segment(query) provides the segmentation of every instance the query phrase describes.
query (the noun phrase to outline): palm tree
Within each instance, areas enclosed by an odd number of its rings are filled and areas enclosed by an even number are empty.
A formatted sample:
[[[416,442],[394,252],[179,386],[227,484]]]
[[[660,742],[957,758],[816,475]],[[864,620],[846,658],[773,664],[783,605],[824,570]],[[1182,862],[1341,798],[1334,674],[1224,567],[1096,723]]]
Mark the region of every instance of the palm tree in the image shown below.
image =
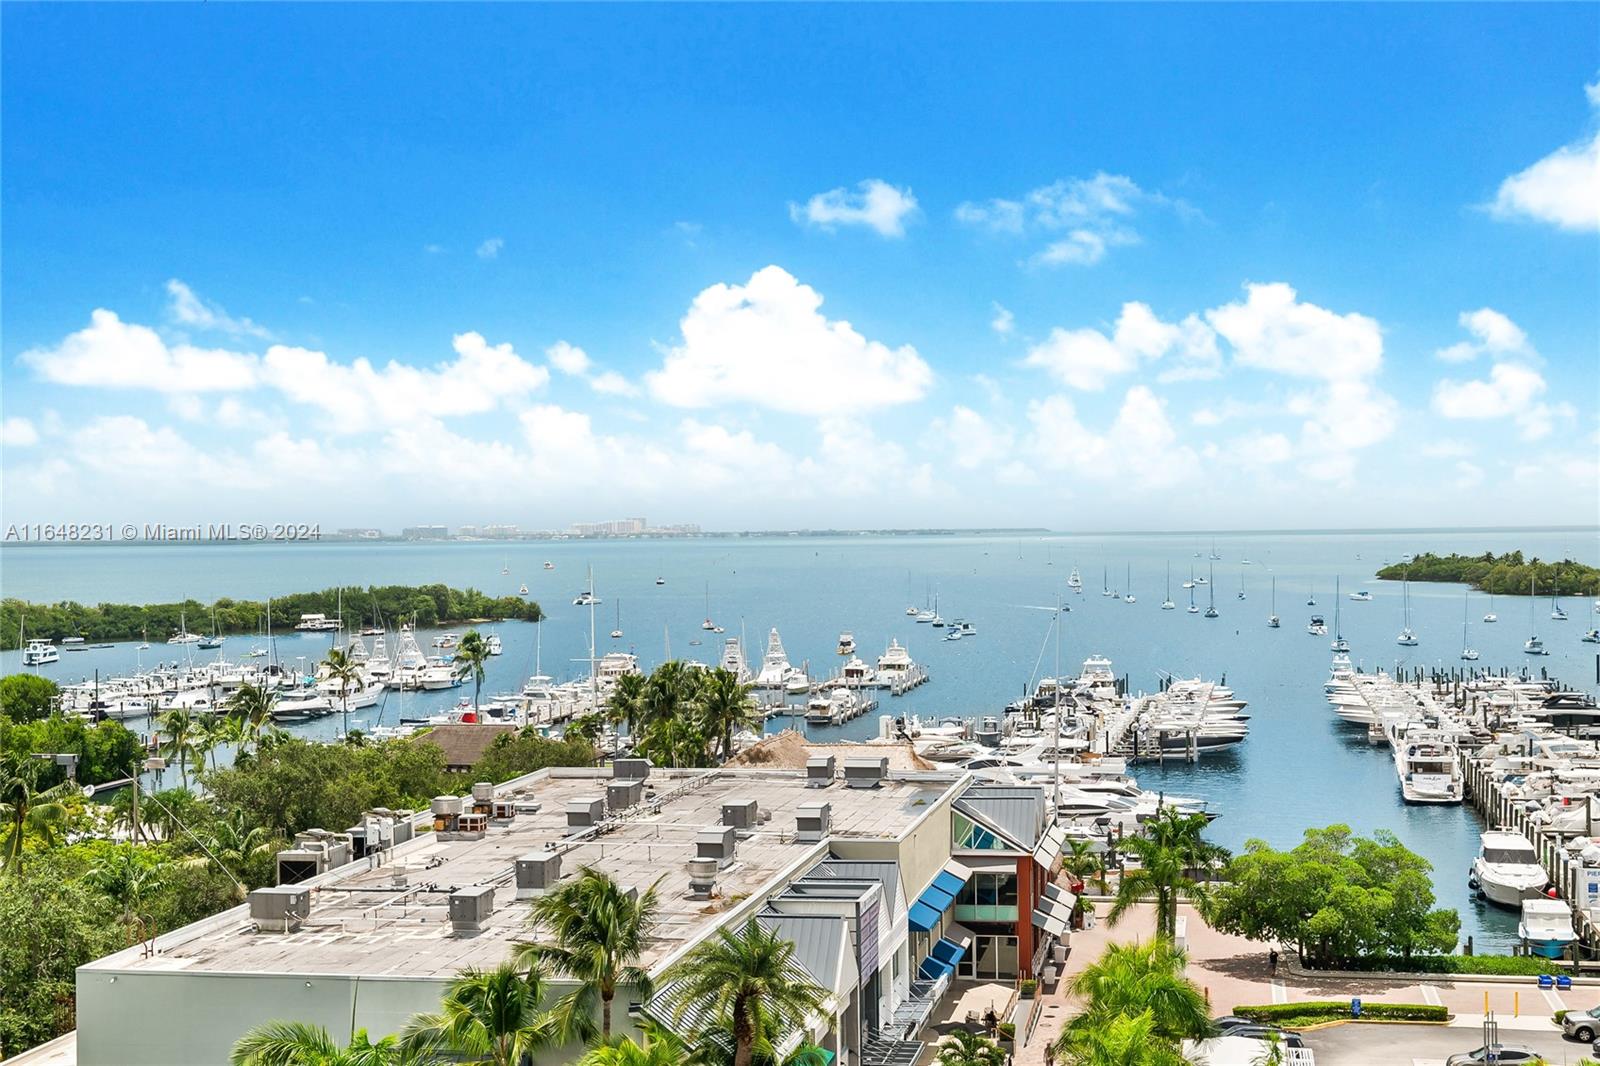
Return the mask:
[[[618,678],[607,701],[606,710],[607,720],[615,726],[626,725],[631,738],[637,739],[637,733],[645,712],[645,690],[648,681],[644,674],[630,673]]]
[[[545,927],[551,940],[518,945],[516,960],[534,967],[546,965],[555,973],[580,982],[578,988],[560,1000],[553,1011],[561,1036],[567,1041],[611,1040],[613,1002],[619,986],[633,986],[642,999],[650,994],[649,974],[636,963],[653,931],[659,909],[659,900],[654,886],[633,899],[607,873],[585,866],[578,877],[535,899],[529,919],[534,928]]]
[[[1214,1031],[1204,993],[1182,974],[1186,956],[1163,937],[1147,943],[1114,944],[1073,979],[1068,992],[1085,1004],[1083,1012],[1070,1020],[1054,1048],[1063,1061],[1089,1066],[1124,1061],[1105,1057],[1106,1049],[1127,1045],[1132,1051],[1164,1046],[1176,1056],[1183,1040],[1207,1038]],[[1183,1061],[1180,1057],[1169,1060],[1132,1058],[1125,1061],[1136,1064]],[[1134,1040],[1137,1031],[1145,1034]]]
[[[471,677],[474,685],[473,703],[475,715],[481,724],[482,719],[478,712],[480,690],[486,675],[485,665],[490,655],[487,643],[477,629],[466,631],[455,649],[454,660],[455,676],[459,678]]]
[[[936,1062],[938,1066],[1005,1066],[1006,1055],[995,1042],[980,1034],[958,1029],[948,1034],[940,1045]]]
[[[740,682],[737,675],[727,669],[719,667],[706,673],[699,681],[696,703],[707,732],[719,738],[721,759],[726,760],[732,756],[732,739],[735,731],[750,727],[759,721],[751,687]]]
[[[235,811],[228,815],[217,819],[210,829],[206,843],[207,854],[195,855],[184,860],[185,866],[203,866],[214,857],[235,880],[234,896],[241,903],[246,896],[242,884],[245,879],[245,867],[252,857],[274,853],[287,844],[284,838],[275,828],[259,825],[247,828],[243,811]]]
[[[594,1046],[577,1061],[576,1066],[680,1066],[691,1058],[683,1042],[667,1030],[647,1023],[643,1045],[627,1037]]]
[[[233,692],[224,704],[229,717],[241,722],[242,732],[239,751],[242,752],[245,744],[252,742],[258,743],[263,731],[271,720],[273,697],[264,686],[245,683]]]
[[[1102,1025],[1085,1029],[1077,1035],[1068,1047],[1057,1047],[1058,1060],[1066,1066],[1189,1066],[1189,1061],[1179,1050],[1155,1035],[1155,1020],[1153,1012],[1145,1011],[1138,1015],[1117,1017]]]
[[[191,730],[193,738],[190,743],[190,750],[199,763],[199,772],[203,773],[207,766],[207,758],[211,758],[211,768],[215,770],[215,750],[222,742],[224,730],[221,719],[215,716],[206,716],[195,720]]]
[[[1065,841],[1067,849],[1062,858],[1062,870],[1086,886],[1091,878],[1097,879],[1103,891],[1105,864],[1103,854],[1099,851],[1095,842],[1079,838],[1069,838]]]
[[[158,729],[165,739],[161,741],[160,749],[163,756],[170,759],[175,758],[179,763],[183,788],[188,789],[187,763],[192,751],[195,727],[195,720],[189,708],[179,706],[162,713],[157,720]]]
[[[157,890],[164,881],[166,873],[161,862],[147,863],[141,861],[141,852],[131,843],[115,848],[109,855],[104,856],[87,871],[86,879],[111,899],[119,909],[119,920],[128,927],[131,936],[134,929],[143,919],[141,908],[146,898]]]
[[[345,734],[349,733],[348,704],[348,695],[352,689],[360,687],[365,679],[360,664],[350,657],[347,650],[342,648],[330,648],[323,662],[327,669],[327,678],[338,683],[339,692],[342,704],[342,727]]]
[[[231,1066],[400,1066],[402,1058],[399,1042],[392,1034],[371,1044],[365,1030],[357,1030],[348,1046],[342,1047],[336,1044],[325,1028],[298,1022],[269,1022],[251,1029],[233,1046]]]
[[[801,1027],[807,1016],[820,1010],[830,994],[809,980],[795,959],[795,944],[766,929],[753,916],[735,932],[720,927],[714,937],[700,944],[669,971],[669,978],[679,982],[677,1008],[679,1017],[693,1008],[708,1008],[731,1026],[734,1046],[733,1066],[751,1066],[758,1045],[770,1052],[771,1036],[785,1028]]]
[[[39,774],[43,764],[26,756],[12,755],[0,762],[0,824],[4,824],[0,839],[0,869],[20,872],[23,865],[24,845],[30,836],[48,845],[55,844],[68,819],[68,810],[62,800],[76,790],[69,781],[41,790],[37,788]]]
[[[405,1052],[427,1062],[442,1060],[462,1066],[519,1066],[528,1055],[555,1042],[556,1032],[549,1017],[538,1009],[546,994],[543,971],[537,966],[524,970],[508,961],[491,970],[467,969],[448,986],[440,1012],[418,1015],[407,1024],[400,1045]]]
[[[1156,906],[1157,934],[1170,940],[1175,936],[1179,900],[1193,900],[1203,913],[1210,903],[1208,872],[1213,865],[1228,858],[1227,850],[1204,840],[1202,834],[1208,822],[1203,814],[1185,814],[1167,806],[1145,826],[1146,835],[1123,838],[1120,848],[1140,860],[1138,867],[1122,871],[1114,902],[1108,914],[1109,923],[1116,924],[1126,912],[1147,897],[1154,897]]]

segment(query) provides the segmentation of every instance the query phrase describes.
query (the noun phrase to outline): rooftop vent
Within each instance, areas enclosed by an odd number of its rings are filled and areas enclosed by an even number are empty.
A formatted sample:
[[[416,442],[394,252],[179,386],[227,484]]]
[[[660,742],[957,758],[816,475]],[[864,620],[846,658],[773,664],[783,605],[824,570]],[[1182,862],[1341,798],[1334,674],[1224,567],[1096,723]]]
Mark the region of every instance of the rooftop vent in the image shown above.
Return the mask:
[[[721,824],[739,830],[749,830],[755,828],[758,822],[758,802],[754,799],[741,799],[724,802],[721,807]]]
[[[471,793],[474,800],[478,802],[493,802],[495,789],[493,782],[475,782],[472,787]]]
[[[533,852],[519,857],[514,862],[516,895],[517,900],[529,899],[550,889],[559,881],[561,874],[561,852]]]
[[[501,823],[509,822],[515,819],[517,812],[517,806],[514,802],[507,800],[495,800],[491,805],[491,817],[493,821]]]
[[[274,887],[264,887],[251,891],[248,896],[249,913],[252,920],[261,932],[295,932],[309,915],[311,889],[290,885]]]
[[[830,754],[825,756],[813,756],[807,759],[807,786],[814,788],[825,788],[832,784],[836,770],[836,758]]]
[[[732,862],[736,846],[736,836],[734,828],[730,826],[706,827],[699,831],[696,837],[696,858],[716,860],[719,866],[725,866]]]
[[[567,823],[569,832],[590,828],[598,824],[603,820],[605,808],[605,799],[601,797],[589,797],[570,800],[566,806]]]
[[[494,910],[494,885],[479,885],[454,890],[449,897],[449,912],[452,930],[457,935],[464,935],[478,932]]]
[[[459,816],[463,810],[463,799],[458,796],[438,796],[431,801],[431,810],[436,819],[451,816]]]
[[[646,758],[616,758],[613,763],[613,778],[619,780],[637,780],[642,781],[648,778],[652,767],[651,761]]]
[[[801,804],[797,807],[796,824],[796,841],[803,843],[813,843],[821,841],[829,834],[831,823],[831,804],[826,802],[810,802]]]
[[[645,785],[642,779],[634,778],[613,781],[607,785],[606,802],[609,809],[613,811],[620,811],[633,807],[640,803],[643,797]]]
[[[712,858],[695,858],[688,861],[687,865],[690,893],[691,897],[697,899],[709,899],[714,891],[719,864],[717,860]]]
[[[887,778],[889,761],[887,756],[847,758],[844,767],[844,775],[847,786],[855,788],[876,788]]]

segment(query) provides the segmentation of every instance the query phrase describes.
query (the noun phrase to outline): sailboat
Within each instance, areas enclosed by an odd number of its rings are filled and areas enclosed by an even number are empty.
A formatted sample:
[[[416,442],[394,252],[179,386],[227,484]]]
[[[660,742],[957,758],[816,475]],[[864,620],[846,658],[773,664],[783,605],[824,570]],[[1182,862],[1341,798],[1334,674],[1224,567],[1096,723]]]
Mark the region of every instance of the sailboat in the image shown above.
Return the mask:
[[[1213,539],[1209,558],[1213,561],[1220,561],[1222,557],[1217,552],[1215,539]]]
[[[1335,612],[1335,625],[1334,629],[1335,637],[1331,644],[1331,650],[1337,653],[1348,653],[1350,649],[1348,641],[1342,636],[1340,606],[1340,578],[1336,575]]]
[[[1185,589],[1191,589],[1195,587],[1197,583],[1195,579],[1193,564],[1192,563],[1190,569],[1191,571],[1189,580],[1183,583],[1181,587]]]
[[[1082,581],[1080,571],[1075,564],[1067,580],[1067,586],[1080,594],[1082,590]]]
[[[1553,590],[1551,601],[1551,619],[1557,621],[1567,621],[1568,617],[1565,611],[1559,604],[1557,594]]]
[[[1186,612],[1192,614],[1199,613],[1199,609],[1194,600],[1194,585],[1191,583],[1187,586],[1189,591],[1189,603]]]
[[[139,645],[138,650],[147,650],[151,647],[148,641],[148,631],[146,626],[142,630],[142,643]]]
[[[1171,610],[1175,609],[1175,605],[1170,596],[1170,561],[1167,562],[1166,569],[1166,580],[1165,597],[1161,607],[1162,610]]]
[[[930,621],[933,627],[938,628],[943,628],[946,624],[944,619],[938,614],[938,594],[936,588],[933,594],[933,605],[932,609],[933,613]]]
[[[1275,601],[1275,574],[1271,580],[1271,612],[1267,624],[1271,628],[1280,628],[1280,618],[1276,612]]]
[[[1210,619],[1214,619],[1218,617],[1218,613],[1215,607],[1214,587],[1209,580],[1215,576],[1210,563],[1208,563],[1208,594],[1209,598],[1208,607],[1204,613],[1204,617]]]
[[[508,558],[504,560],[501,572],[502,576],[509,575],[510,571]]]
[[[1310,586],[1308,598],[1306,605],[1311,606],[1315,606],[1316,604],[1314,593],[1314,580]]]
[[[1416,646],[1419,642],[1409,622],[1409,590],[1408,577],[1403,577],[1403,627],[1397,638],[1397,644],[1404,646]]]
[[[1102,593],[1103,597],[1111,597],[1117,594],[1109,587],[1108,578],[1108,569],[1103,566],[1103,589]]]
[[[1534,612],[1534,601],[1536,597],[1536,586],[1534,577],[1530,574],[1530,637],[1525,641],[1524,648],[1525,653],[1530,655],[1541,656],[1550,654],[1535,631]]]
[[[706,614],[701,626],[702,630],[709,631],[715,631],[717,627],[711,616],[709,604],[709,582],[706,582],[705,589]]]
[[[1237,596],[1238,600],[1242,601],[1246,599],[1246,592],[1244,582],[1244,576],[1241,569],[1240,576],[1240,585]]]
[[[215,608],[212,612],[212,631],[210,635],[197,641],[197,647],[206,650],[220,648],[223,643],[223,638],[218,632]]]
[[[1479,653],[1468,644],[1468,614],[1470,607],[1470,592],[1464,592],[1462,639],[1462,650],[1459,658],[1464,661],[1476,661],[1479,657]]]
[[[1123,598],[1125,603],[1132,604],[1136,602],[1136,598],[1131,591],[1131,565],[1128,565],[1126,572],[1125,587],[1129,590]]]
[[[624,635],[620,625],[620,596],[616,603],[616,619],[615,626],[610,635],[612,639],[619,639]]]
[[[908,605],[905,610],[905,615],[909,617],[916,617],[920,609],[910,602],[912,598],[912,577],[910,571],[908,571],[907,580],[907,597]]]
[[[1494,598],[1491,592],[1489,599],[1489,611],[1483,616],[1482,621],[1485,623],[1495,623],[1499,620],[1493,610],[1494,602]]]

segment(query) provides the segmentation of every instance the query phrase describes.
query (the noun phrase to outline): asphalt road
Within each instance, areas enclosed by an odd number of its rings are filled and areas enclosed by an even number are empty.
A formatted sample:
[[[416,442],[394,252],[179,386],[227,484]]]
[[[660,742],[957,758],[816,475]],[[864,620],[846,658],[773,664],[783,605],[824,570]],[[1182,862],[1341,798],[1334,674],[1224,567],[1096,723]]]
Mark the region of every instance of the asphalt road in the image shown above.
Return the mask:
[[[1347,1024],[1305,1034],[1306,1045],[1314,1050],[1317,1066],[1440,1066],[1449,1055],[1481,1047],[1481,1030],[1469,1027]],[[1547,1031],[1501,1030],[1501,1043],[1526,1045],[1543,1056],[1553,1066],[1569,1066],[1584,1060],[1590,1051],[1585,1045],[1566,1039],[1553,1027]]]

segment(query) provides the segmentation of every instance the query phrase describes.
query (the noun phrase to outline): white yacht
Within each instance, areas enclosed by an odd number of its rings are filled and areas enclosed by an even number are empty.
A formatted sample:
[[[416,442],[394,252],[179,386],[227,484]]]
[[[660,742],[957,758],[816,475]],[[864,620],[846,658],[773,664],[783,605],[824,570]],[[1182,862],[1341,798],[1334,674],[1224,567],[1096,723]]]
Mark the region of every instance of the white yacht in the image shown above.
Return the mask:
[[[519,586],[518,594],[524,596],[529,595],[529,590],[527,584],[523,584]]]
[[[1403,606],[1403,627],[1397,638],[1397,644],[1403,646],[1416,646],[1419,642],[1417,637],[1409,622],[1409,595],[1408,578],[1403,578],[1403,588],[1402,592]]]
[[[597,606],[602,604],[603,600],[590,590],[584,590],[574,597],[571,603],[575,606]]]
[[[1170,595],[1170,562],[1168,562],[1166,570],[1165,597],[1161,605],[1161,610],[1174,610],[1176,606]]]
[[[1328,631],[1326,624],[1322,616],[1318,615],[1312,615],[1307,627],[1307,631],[1310,635],[1319,636],[1326,636]]]
[[[1127,568],[1125,579],[1125,587],[1129,590],[1123,598],[1125,603],[1132,604],[1136,602],[1136,598],[1131,591],[1131,564]]]
[[[490,633],[485,642],[488,654],[492,656],[497,656],[503,654],[503,643],[501,637],[496,633]]]
[[[339,620],[331,619],[320,613],[301,614],[299,621],[294,628],[300,631],[317,632],[336,631],[341,628]]]
[[[1474,888],[1487,900],[1503,907],[1520,908],[1523,900],[1542,896],[1549,880],[1546,872],[1539,862],[1533,845],[1520,832],[1500,830],[1480,834],[1480,852],[1473,862],[1469,877],[1469,886]]]
[[[1359,590],[1349,594],[1349,600],[1357,602],[1370,602],[1373,598],[1370,592],[1365,590]]]
[[[897,639],[891,638],[891,642],[887,649],[876,661],[876,673],[881,681],[890,682],[910,675],[915,669],[915,665],[908,651],[898,643]]]
[[[777,629],[770,629],[768,642],[760,670],[752,683],[756,688],[769,690],[804,691],[808,688],[804,672],[792,666],[788,659]]]
[[[852,633],[847,631],[840,633],[837,643],[836,654],[843,656],[849,656],[853,655],[856,649],[856,644]]]
[[[1489,601],[1489,611],[1485,613],[1481,620],[1485,623],[1495,623],[1499,620],[1493,609],[1494,605],[1494,599],[1493,594],[1490,594]]]
[[[1557,898],[1541,897],[1526,899],[1522,903],[1518,934],[1533,955],[1551,959],[1561,959],[1568,948],[1577,938],[1571,909],[1567,903]]]
[[[30,638],[22,654],[22,661],[25,666],[36,666],[59,662],[60,658],[58,649],[47,640]]]
[[[742,648],[742,640],[737,637],[730,637],[725,640],[722,656],[719,663],[720,667],[734,674],[741,684],[749,684],[753,676]]]
[[[1080,572],[1078,568],[1074,566],[1068,578],[1066,583],[1069,588],[1081,592],[1082,586],[1082,580]]]
[[[1580,638],[1581,641],[1591,643],[1600,643],[1600,629],[1592,628],[1584,633]]]
[[[1431,730],[1411,725],[1394,737],[1394,758],[1403,799],[1409,803],[1448,804],[1461,802],[1464,794],[1464,783],[1458,766],[1456,744],[1451,738]]]
[[[1459,658],[1464,661],[1476,661],[1479,657],[1479,653],[1468,643],[1468,626],[1469,622],[1468,613],[1470,601],[1469,595],[1464,593],[1464,601],[1462,635],[1462,650]]]
[[[168,639],[166,643],[170,645],[175,645],[198,644],[202,639],[201,635],[181,630]],[[68,641],[73,638],[67,638]]]

